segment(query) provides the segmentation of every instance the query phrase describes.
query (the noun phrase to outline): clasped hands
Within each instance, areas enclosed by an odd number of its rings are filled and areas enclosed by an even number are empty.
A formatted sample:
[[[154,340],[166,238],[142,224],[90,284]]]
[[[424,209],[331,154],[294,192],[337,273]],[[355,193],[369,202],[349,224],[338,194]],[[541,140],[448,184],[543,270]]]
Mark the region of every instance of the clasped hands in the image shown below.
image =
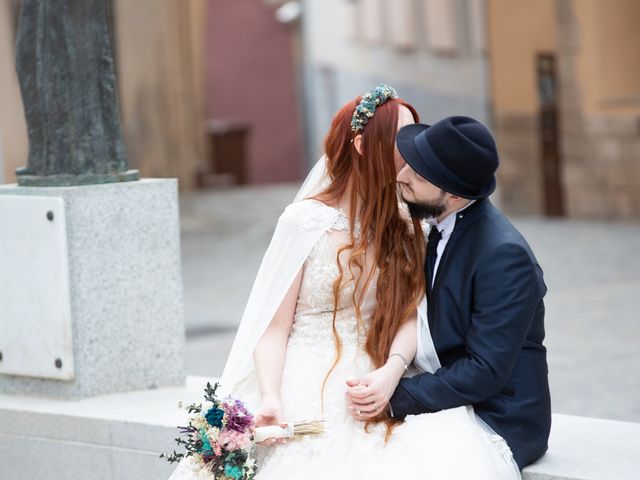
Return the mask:
[[[404,371],[403,366],[398,367],[398,362],[388,363],[382,367],[367,374],[360,378],[346,380],[347,388],[345,394],[348,408],[353,418],[357,420],[364,421],[371,419],[377,416],[388,408],[389,401],[395,390]]]
[[[390,359],[385,365],[359,378],[346,380],[347,387],[345,397],[350,412],[353,418],[360,421],[364,421],[374,418],[387,409],[390,400],[404,372],[404,364],[396,359],[395,361]],[[278,425],[285,426],[279,399],[274,395],[264,395],[261,406],[256,413],[256,426]],[[261,443],[268,445],[279,443],[286,443],[286,439],[278,439],[270,438]]]

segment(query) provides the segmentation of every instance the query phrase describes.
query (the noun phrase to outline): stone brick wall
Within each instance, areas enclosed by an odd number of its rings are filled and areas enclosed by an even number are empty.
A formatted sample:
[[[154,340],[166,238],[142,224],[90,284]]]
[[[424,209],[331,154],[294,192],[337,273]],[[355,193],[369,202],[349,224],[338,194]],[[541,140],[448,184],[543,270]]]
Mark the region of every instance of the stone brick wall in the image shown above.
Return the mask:
[[[534,115],[520,114],[502,114],[496,116],[494,129],[500,156],[500,165],[497,176],[501,208],[506,212],[513,214],[542,214],[544,210],[543,185],[537,120]]]
[[[585,116],[582,112],[566,108],[561,125],[562,186],[566,217],[589,219],[640,220],[640,117],[631,116],[623,117]],[[500,155],[500,167],[498,171],[498,180],[501,205],[506,213],[544,215],[545,197],[537,120],[533,115],[515,114],[509,115],[503,114],[496,117],[494,128]]]
[[[589,118],[575,118],[575,122],[581,122],[581,128],[567,129],[562,146],[564,161],[564,187],[568,216],[578,218],[601,218],[621,220],[640,220],[640,126],[638,117],[591,117]]]

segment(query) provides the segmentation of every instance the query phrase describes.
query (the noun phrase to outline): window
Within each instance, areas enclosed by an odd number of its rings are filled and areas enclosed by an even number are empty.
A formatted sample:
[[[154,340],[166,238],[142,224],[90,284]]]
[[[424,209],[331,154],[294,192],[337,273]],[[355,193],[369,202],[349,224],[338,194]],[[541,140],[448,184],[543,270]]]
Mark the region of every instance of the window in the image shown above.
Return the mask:
[[[487,40],[486,37],[486,0],[467,0],[469,20],[469,39],[470,47],[473,52],[485,52]]]
[[[458,40],[457,2],[452,0],[423,0],[424,23],[425,27],[427,44],[428,48],[436,52],[448,54],[454,53],[459,49]]]
[[[358,18],[362,39],[366,42],[372,44],[379,44],[383,41],[382,28],[382,17],[381,0],[360,0],[360,5]]]
[[[400,49],[413,49],[416,45],[416,30],[415,19],[414,0],[395,0],[392,2],[387,2],[390,36],[391,44]]]

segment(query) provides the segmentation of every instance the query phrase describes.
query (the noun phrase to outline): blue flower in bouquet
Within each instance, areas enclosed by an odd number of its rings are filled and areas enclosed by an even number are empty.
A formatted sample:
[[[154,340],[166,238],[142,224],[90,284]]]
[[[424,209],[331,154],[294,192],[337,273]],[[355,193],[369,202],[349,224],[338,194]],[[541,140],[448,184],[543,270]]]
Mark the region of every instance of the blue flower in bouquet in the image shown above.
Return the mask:
[[[220,409],[216,407],[212,407],[205,413],[205,418],[210,426],[218,428],[222,428],[222,426],[224,415],[224,410]]]
[[[240,479],[243,475],[242,471],[238,466],[230,464],[226,464],[224,470],[224,475],[228,477],[236,479]]]
[[[224,405],[227,415],[227,428],[243,434],[248,429],[254,426],[254,417],[248,411],[242,402],[238,400],[228,400]]]
[[[212,447],[206,431],[203,427],[199,429],[200,435],[200,439],[202,442],[201,452],[205,453],[206,454],[213,454],[213,449]]]

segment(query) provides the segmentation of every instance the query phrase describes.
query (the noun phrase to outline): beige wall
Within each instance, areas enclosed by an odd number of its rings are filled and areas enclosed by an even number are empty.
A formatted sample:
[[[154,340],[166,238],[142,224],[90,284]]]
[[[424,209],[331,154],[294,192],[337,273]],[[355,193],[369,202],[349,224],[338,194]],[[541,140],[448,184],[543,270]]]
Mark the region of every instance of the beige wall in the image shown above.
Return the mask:
[[[14,65],[15,35],[11,10],[8,2],[4,1],[0,3],[0,183],[16,183],[15,168],[26,165],[28,154],[28,143],[27,132],[17,76]]]
[[[572,0],[570,4],[578,25],[576,40],[577,51],[575,72],[579,86],[581,107],[588,114],[636,114],[640,109],[640,0]],[[488,0],[488,13],[493,107],[495,112],[510,113],[537,113],[537,105],[534,65],[535,53],[540,52],[556,52],[558,48],[556,14],[556,0],[515,1],[511,0]]]
[[[605,2],[598,0],[574,0],[573,7],[579,27],[579,49],[576,59],[576,69],[583,96],[583,110],[589,114],[612,115],[625,115],[634,114],[640,111],[640,3],[636,0],[612,0]]]
[[[143,176],[158,177],[178,177],[182,191],[193,188],[197,169],[205,160],[205,147],[203,85],[203,56],[204,0],[115,0],[116,56],[124,135],[131,166],[140,170]]]
[[[535,81],[535,55],[540,52],[554,52],[557,46],[555,22],[554,0],[517,1],[511,0],[488,0],[489,50],[491,66],[491,86],[494,111],[508,113],[537,113],[538,105]]]

